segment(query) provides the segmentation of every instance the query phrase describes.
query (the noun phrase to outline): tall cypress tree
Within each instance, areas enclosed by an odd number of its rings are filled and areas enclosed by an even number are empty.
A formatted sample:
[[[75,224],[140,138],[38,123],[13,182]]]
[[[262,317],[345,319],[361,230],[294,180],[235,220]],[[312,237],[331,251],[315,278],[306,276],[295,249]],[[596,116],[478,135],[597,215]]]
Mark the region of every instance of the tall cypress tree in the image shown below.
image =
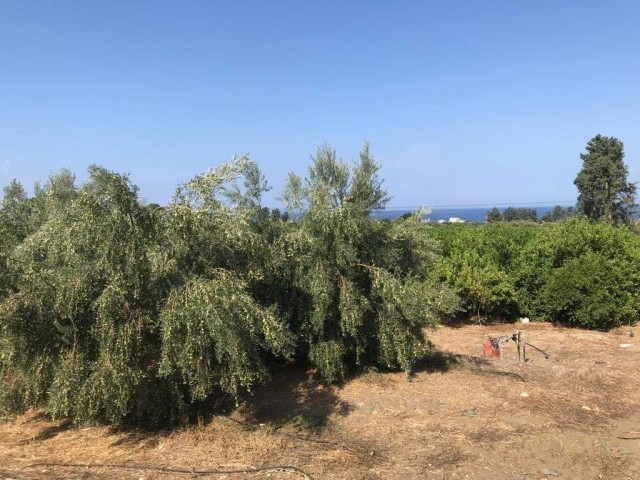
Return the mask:
[[[624,161],[623,143],[616,138],[603,136],[598,134],[589,141],[586,148],[586,152],[580,155],[583,165],[574,182],[579,191],[577,206],[578,211],[590,218],[603,220],[611,224],[620,223],[629,223],[636,206],[635,200],[636,184],[628,181],[628,168]]]

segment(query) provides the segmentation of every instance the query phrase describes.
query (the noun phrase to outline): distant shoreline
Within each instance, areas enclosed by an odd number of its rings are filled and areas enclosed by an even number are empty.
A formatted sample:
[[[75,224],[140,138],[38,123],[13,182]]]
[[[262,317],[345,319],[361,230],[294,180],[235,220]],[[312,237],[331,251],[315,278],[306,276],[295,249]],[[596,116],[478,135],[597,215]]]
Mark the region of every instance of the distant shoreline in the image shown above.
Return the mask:
[[[494,207],[470,207],[466,208],[433,208],[431,212],[425,219],[432,222],[437,222],[440,220],[448,221],[451,217],[456,217],[468,222],[485,222],[487,213]],[[372,213],[373,217],[377,219],[393,219],[413,211],[408,209],[392,209],[377,210]],[[536,209],[538,220],[547,212],[553,210],[555,206],[522,206],[518,205],[518,208],[529,208]],[[502,212],[509,207],[496,207]]]

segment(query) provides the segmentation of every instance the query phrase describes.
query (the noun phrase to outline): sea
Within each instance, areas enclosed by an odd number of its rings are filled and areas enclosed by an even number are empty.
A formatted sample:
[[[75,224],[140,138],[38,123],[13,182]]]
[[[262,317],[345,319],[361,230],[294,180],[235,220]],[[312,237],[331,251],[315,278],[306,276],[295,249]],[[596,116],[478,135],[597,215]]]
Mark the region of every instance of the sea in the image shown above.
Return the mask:
[[[425,221],[436,222],[443,220],[447,221],[451,218],[456,217],[468,222],[485,222],[487,213],[494,207],[460,207],[440,208],[436,207],[431,209],[431,213],[424,218]],[[394,219],[413,210],[397,208],[386,208],[388,209],[374,211],[372,215],[377,219]],[[547,212],[553,209],[555,206],[537,206],[517,205],[516,208],[531,208],[536,210],[538,219],[539,219]],[[497,207],[502,212],[508,207]]]

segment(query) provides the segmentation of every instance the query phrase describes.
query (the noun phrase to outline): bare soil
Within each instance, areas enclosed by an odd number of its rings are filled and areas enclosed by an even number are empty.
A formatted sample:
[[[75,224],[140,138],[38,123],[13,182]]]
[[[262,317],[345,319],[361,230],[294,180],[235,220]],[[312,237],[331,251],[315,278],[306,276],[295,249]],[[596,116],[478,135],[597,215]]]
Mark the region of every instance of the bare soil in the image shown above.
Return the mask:
[[[170,478],[283,479],[455,479],[530,480],[559,477],[570,479],[640,479],[640,340],[626,335],[626,328],[606,333],[559,328],[548,324],[446,327],[427,333],[437,352],[409,379],[402,373],[382,373],[372,370],[340,387],[326,387],[316,380],[314,373],[290,368],[278,373],[271,383],[258,389],[237,408],[222,400],[194,426],[164,432],[118,431],[104,427],[81,428],[47,419],[42,413],[33,411],[0,425],[0,479],[166,479]],[[506,335],[520,327],[530,342],[551,354],[549,359],[528,348],[529,363],[518,363],[514,343],[508,342],[503,360],[482,357],[482,344],[487,335]]]

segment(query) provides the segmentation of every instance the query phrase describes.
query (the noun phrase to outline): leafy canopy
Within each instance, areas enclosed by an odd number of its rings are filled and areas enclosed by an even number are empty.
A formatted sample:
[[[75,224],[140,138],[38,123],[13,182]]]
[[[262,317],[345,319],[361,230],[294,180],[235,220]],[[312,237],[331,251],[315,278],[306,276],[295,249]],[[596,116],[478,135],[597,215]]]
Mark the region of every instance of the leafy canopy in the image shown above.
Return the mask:
[[[327,145],[319,147],[305,178],[291,174],[283,196],[290,209],[302,208],[300,220],[286,238],[293,266],[292,281],[296,288],[297,313],[294,328],[300,339],[299,349],[328,381],[342,380],[347,372],[358,365],[369,364],[410,369],[427,349],[422,329],[436,324],[439,319],[458,308],[454,293],[431,278],[432,269],[428,266],[435,254],[436,244],[422,235],[419,215],[396,222],[377,222],[371,216],[372,210],[382,208],[389,199],[378,176],[379,166],[370,155],[369,146],[365,144],[356,163],[349,165],[338,158],[334,149]]]
[[[67,171],[54,175],[29,198],[19,182],[6,187],[0,211],[0,417],[32,407],[43,407],[52,417],[67,417],[81,423],[160,425],[185,421],[195,404],[225,393],[237,397],[268,378],[270,371],[281,363],[294,361],[315,366],[327,381],[338,381],[363,364],[411,369],[427,348],[423,330],[457,307],[455,295],[432,277],[437,246],[420,234],[421,222],[417,216],[398,222],[374,222],[370,211],[384,206],[388,197],[378,176],[379,167],[365,145],[357,162],[351,166],[339,160],[331,146],[320,146],[305,179],[292,175],[283,196],[292,210],[299,210],[291,222],[287,215],[261,207],[261,195],[269,188],[259,167],[244,154],[179,186],[169,206],[147,205],[139,199],[137,187],[127,177],[96,166],[90,167],[88,182],[76,188],[74,175]]]

